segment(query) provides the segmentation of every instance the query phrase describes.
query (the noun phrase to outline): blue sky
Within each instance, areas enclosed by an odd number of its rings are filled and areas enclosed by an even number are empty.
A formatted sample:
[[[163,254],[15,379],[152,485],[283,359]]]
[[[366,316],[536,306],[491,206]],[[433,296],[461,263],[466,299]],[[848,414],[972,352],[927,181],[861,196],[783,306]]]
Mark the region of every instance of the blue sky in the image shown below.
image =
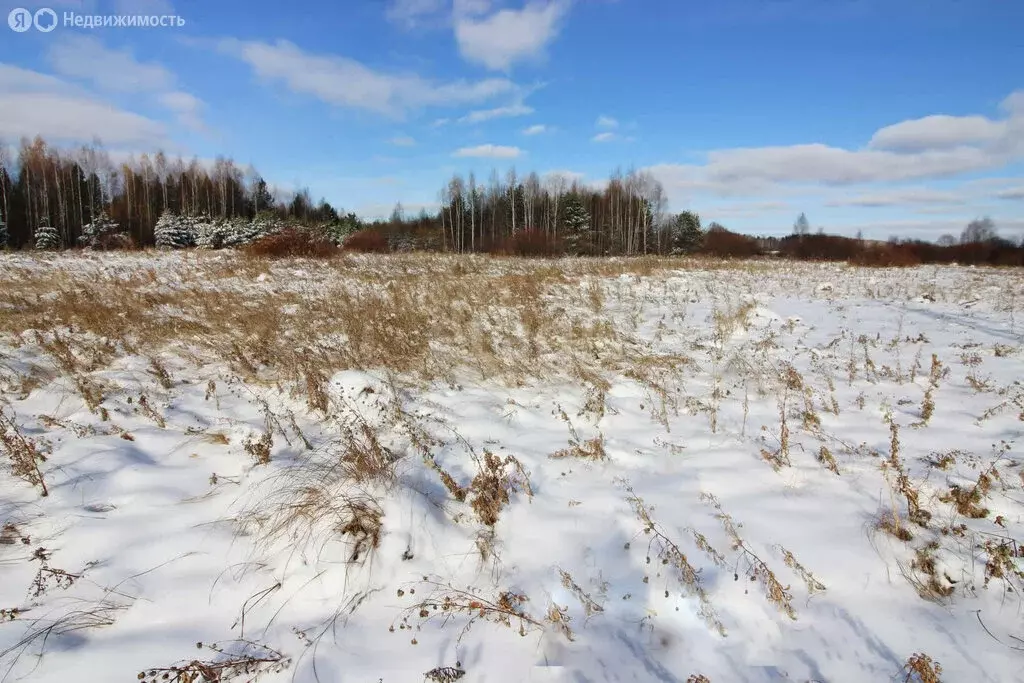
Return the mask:
[[[800,211],[827,231],[876,237],[938,237],[981,215],[991,215],[1005,236],[1024,236],[1024,4],[1019,0],[356,0],[294,3],[163,0],[0,0],[4,17],[15,6],[86,14],[180,15],[186,25],[174,28],[78,28],[60,25],[51,33],[0,31],[0,137],[7,145],[36,132],[54,143],[72,144],[98,136],[118,158],[157,149],[208,159],[221,154],[252,165],[282,190],[304,186],[338,206],[369,216],[387,214],[397,200],[413,211],[434,206],[440,185],[456,170],[485,180],[491,169],[563,173],[597,185],[616,167],[646,170],[663,182],[673,210],[693,209],[736,230],[765,234],[788,232]]]

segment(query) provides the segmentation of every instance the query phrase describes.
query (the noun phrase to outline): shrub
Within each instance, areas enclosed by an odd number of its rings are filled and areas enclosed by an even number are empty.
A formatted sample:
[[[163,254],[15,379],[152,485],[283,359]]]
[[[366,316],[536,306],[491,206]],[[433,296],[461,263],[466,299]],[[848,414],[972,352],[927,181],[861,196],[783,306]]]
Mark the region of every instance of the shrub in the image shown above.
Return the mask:
[[[754,238],[731,232],[724,228],[714,228],[708,230],[704,237],[703,245],[699,253],[721,257],[736,257],[743,258],[755,256],[761,253],[760,247]]]
[[[525,257],[548,257],[555,256],[565,253],[564,247],[558,238],[535,229],[526,229],[505,240],[499,249],[500,253]]]
[[[286,257],[329,258],[337,253],[338,249],[328,238],[317,235],[307,230],[288,228],[277,233],[260,238],[245,247],[245,252],[252,256],[276,258]]]
[[[375,230],[365,229],[356,232],[348,236],[343,243],[344,250],[368,253],[386,253],[388,250],[388,242],[385,236]]]

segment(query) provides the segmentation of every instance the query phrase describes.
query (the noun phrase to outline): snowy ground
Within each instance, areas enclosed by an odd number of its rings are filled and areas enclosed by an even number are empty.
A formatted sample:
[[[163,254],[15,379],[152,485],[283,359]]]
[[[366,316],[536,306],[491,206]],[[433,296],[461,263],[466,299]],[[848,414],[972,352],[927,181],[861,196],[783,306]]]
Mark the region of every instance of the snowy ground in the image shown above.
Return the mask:
[[[227,253],[0,256],[0,459],[0,677],[38,681],[207,680],[400,682],[426,680],[503,681],[904,681],[906,661],[920,652],[941,665],[943,681],[1024,681],[1024,470],[1022,466],[1024,277],[1015,271],[963,268],[859,269],[836,265],[680,261],[530,262],[435,256],[351,257],[329,261],[255,261]]]

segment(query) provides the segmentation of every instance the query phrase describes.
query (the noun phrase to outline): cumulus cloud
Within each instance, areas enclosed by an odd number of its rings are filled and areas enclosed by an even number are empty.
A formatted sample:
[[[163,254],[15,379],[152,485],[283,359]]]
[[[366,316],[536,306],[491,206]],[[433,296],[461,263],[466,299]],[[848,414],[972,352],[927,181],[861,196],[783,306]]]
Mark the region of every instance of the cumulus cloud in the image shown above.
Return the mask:
[[[615,118],[603,115],[598,117],[595,125],[599,128],[611,129],[615,129],[619,126],[619,122]]]
[[[490,144],[485,144],[477,146],[461,148],[455,151],[452,156],[459,158],[482,158],[505,159],[517,158],[524,153],[520,148],[512,146],[502,146]]]
[[[535,124],[526,128],[522,131],[523,135],[532,136],[541,134],[547,132],[548,130],[547,126],[543,124]]]
[[[435,82],[414,74],[389,73],[373,69],[355,60],[337,56],[312,54],[302,50],[292,43],[282,40],[272,43],[226,39],[219,42],[220,50],[249,64],[257,76],[268,82],[282,84],[293,92],[312,96],[331,105],[361,109],[392,116],[400,116],[412,109],[424,107],[456,106],[483,102],[499,96],[517,92],[517,86],[505,78],[494,78],[472,81]]]
[[[874,134],[865,148],[847,149],[819,143],[779,146],[714,150],[707,153],[704,164],[660,164],[647,168],[677,197],[689,197],[699,193],[720,196],[749,196],[771,192],[778,193],[788,187],[800,185],[819,188],[907,182],[957,177],[969,173],[996,170],[1024,158],[1024,93],[1015,93],[1004,101],[1000,118],[932,116],[887,126]],[[883,201],[907,203],[905,197],[882,197]],[[878,204],[879,198],[868,196],[866,202]]]
[[[0,138],[15,139],[39,135],[52,142],[62,143],[83,142],[98,137],[107,144],[144,147],[169,146],[167,127],[162,123],[132,112],[121,109],[97,97],[83,89],[53,76],[0,63]]]
[[[869,148],[902,152],[919,152],[929,150],[942,150],[991,143],[1006,134],[1007,123],[1003,121],[994,121],[981,116],[958,117],[943,115],[934,115],[915,120],[907,121],[883,128],[875,133],[869,143]]]
[[[520,9],[500,9],[492,13],[489,2],[478,0],[455,2],[454,19],[455,38],[461,54],[465,59],[493,70],[509,70],[515,63],[542,58],[546,48],[557,36],[570,7],[570,0],[532,0]]]
[[[602,143],[603,142],[609,142],[617,139],[616,134],[611,132],[602,132],[590,139],[594,142]]]

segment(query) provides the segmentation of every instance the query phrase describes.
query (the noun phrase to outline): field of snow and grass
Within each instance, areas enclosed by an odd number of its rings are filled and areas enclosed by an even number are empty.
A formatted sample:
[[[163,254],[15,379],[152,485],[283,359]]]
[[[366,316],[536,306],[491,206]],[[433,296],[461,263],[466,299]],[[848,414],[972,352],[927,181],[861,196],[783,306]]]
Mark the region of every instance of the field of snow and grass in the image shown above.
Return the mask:
[[[42,681],[448,681],[999,681],[1024,680],[1024,383],[1024,276],[1018,271],[946,267],[882,270],[831,265],[667,260],[525,261],[446,256],[339,257],[327,260],[263,260],[220,253],[0,255],[0,679]]]

